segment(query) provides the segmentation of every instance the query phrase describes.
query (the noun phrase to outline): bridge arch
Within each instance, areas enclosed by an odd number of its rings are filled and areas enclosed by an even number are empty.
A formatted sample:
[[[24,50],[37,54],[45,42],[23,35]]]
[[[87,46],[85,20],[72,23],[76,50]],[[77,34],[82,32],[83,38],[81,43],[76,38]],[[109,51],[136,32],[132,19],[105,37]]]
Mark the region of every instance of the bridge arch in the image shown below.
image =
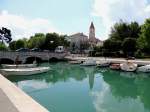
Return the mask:
[[[28,62],[33,62],[33,60],[36,56],[37,58],[37,60],[40,61],[47,61],[51,60],[49,61],[53,60],[51,61],[55,60],[54,61],[63,59],[66,55],[66,53],[59,53],[45,52],[14,52],[8,51],[6,52],[0,51],[0,59],[3,58],[11,59],[12,60],[12,61],[4,61],[2,59],[3,63],[13,63],[11,62],[14,61],[15,61],[16,57],[19,56],[19,61],[23,63]],[[29,61],[30,60],[32,61]]]
[[[25,63],[33,63],[36,59],[37,64],[38,63],[42,62],[42,58],[38,57],[37,57],[29,56],[31,57],[27,57],[25,60]]]
[[[0,60],[0,64],[14,64],[14,61],[8,58],[1,58]]]

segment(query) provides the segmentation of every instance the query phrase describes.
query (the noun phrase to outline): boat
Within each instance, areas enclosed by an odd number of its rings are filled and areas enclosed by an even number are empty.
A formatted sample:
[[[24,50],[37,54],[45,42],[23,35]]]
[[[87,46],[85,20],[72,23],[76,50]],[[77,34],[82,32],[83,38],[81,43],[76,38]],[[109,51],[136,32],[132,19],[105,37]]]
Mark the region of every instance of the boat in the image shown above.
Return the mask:
[[[31,75],[38,74],[42,73],[47,72],[50,70],[50,67],[37,67],[33,68],[19,68],[15,69],[17,68],[13,69],[0,69],[0,71],[4,76],[13,75],[21,75],[19,76],[26,75]]]
[[[2,68],[8,69],[9,67],[10,69],[17,68],[32,68],[37,66],[37,64],[33,63],[35,64],[2,64]]]
[[[76,61],[69,61],[70,64],[80,64],[84,61],[78,60]]]
[[[101,62],[97,64],[97,67],[101,68],[105,67],[109,67],[110,63],[108,62]]]
[[[146,65],[144,66],[138,67],[137,71],[141,72],[145,72],[146,73],[150,72],[150,65]]]
[[[96,60],[90,59],[85,60],[82,64],[79,65],[84,66],[96,66]]]
[[[129,72],[133,72],[136,71],[137,67],[137,64],[136,64],[132,62],[127,62],[120,64],[120,66],[121,70]]]
[[[111,64],[110,67],[111,69],[116,70],[120,70],[120,64],[116,63],[115,64]]]

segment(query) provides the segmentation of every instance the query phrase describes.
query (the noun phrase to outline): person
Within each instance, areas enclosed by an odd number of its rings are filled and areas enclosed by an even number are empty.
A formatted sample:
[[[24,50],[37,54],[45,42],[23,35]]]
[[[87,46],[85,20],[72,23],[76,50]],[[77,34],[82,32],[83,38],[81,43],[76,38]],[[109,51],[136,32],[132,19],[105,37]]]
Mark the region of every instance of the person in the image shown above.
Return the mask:
[[[15,60],[15,64],[18,65],[19,63],[19,56],[18,54]]]

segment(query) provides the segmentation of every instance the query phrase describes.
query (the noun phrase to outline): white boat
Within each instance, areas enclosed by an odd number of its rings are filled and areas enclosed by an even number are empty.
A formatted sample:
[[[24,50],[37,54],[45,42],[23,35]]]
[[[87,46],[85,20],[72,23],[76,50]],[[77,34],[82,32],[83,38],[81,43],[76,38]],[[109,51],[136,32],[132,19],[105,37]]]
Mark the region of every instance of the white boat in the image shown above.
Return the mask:
[[[77,61],[69,61],[70,64],[81,64],[83,62],[79,60],[75,60]]]
[[[96,66],[96,61],[97,60],[89,59],[85,61],[81,64],[79,65],[84,66]]]
[[[150,72],[150,65],[146,65],[144,66],[138,67],[137,71],[142,72],[146,72],[144,73]]]
[[[97,67],[101,68],[102,67],[109,67],[110,63],[111,62],[106,61],[102,61],[98,63],[97,66]]]
[[[11,75],[21,75],[19,76],[24,75],[31,75],[38,74],[46,72],[50,70],[50,67],[38,67],[34,68],[24,68],[10,69],[0,69],[0,72],[4,75],[6,76]]]
[[[19,65],[13,64],[2,64],[2,67],[6,69],[9,68],[11,69],[16,68],[32,68],[37,66],[37,64],[17,64]]]
[[[121,64],[120,65],[121,70],[129,72],[134,72],[137,68],[137,64],[130,62],[126,62]]]

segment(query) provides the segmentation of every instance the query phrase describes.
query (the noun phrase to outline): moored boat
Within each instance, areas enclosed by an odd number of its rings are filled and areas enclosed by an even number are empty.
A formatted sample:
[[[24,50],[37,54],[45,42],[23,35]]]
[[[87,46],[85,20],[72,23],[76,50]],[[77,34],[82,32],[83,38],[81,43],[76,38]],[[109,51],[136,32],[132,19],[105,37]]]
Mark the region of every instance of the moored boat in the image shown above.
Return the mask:
[[[9,67],[10,69],[17,68],[32,68],[37,66],[37,64],[17,64],[19,65],[15,64],[2,64],[2,68],[8,69]]]
[[[120,66],[121,70],[129,72],[133,72],[136,71],[137,67],[137,64],[136,64],[132,62],[127,62],[120,64]]]
[[[70,64],[80,64],[84,61],[77,60],[75,61],[69,61]]]
[[[90,59],[85,60],[82,64],[79,65],[84,66],[96,66],[96,60]]]
[[[38,74],[42,73],[47,72],[50,70],[50,67],[36,67],[34,68],[24,68],[10,69],[0,69],[0,72],[4,75],[6,76],[11,75],[21,75],[19,76],[24,75],[31,75]]]
[[[97,64],[97,67],[101,68],[104,67],[109,67],[110,63],[108,62],[101,62]]]
[[[120,64],[114,63],[116,64],[111,64],[110,67],[111,69],[116,70],[120,70]]]
[[[146,73],[150,72],[150,65],[146,65],[144,66],[138,67],[137,71],[141,72],[145,72]]]

